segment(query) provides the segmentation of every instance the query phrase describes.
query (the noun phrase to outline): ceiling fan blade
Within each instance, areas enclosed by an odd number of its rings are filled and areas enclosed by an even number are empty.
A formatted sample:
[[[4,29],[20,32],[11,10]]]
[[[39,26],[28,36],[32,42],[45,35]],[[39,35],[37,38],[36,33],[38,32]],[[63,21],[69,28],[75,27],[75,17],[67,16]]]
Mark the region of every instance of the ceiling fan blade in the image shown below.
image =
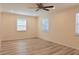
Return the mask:
[[[45,8],[53,8],[55,6],[45,6],[47,7],[42,7]]]
[[[40,6],[38,3],[35,5]]]
[[[49,11],[49,9],[47,9],[43,8],[43,10]]]
[[[39,9],[35,10],[37,11],[41,10]]]
[[[39,8],[43,7],[43,4],[42,3],[38,3],[36,4],[38,7]]]

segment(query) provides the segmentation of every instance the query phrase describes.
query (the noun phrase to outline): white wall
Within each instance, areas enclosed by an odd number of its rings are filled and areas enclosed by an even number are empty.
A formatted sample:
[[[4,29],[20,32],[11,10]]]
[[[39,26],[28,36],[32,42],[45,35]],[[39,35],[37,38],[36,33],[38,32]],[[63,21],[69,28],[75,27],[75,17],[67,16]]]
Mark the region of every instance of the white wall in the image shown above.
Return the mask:
[[[78,11],[79,13],[79,7],[77,6],[70,8],[57,12],[51,12],[47,14],[49,15],[46,15],[46,14],[39,17],[39,37],[43,39],[57,43],[68,46],[74,48],[79,49],[79,36],[76,36],[75,31],[75,26],[76,16],[75,16]],[[49,32],[47,33],[41,31],[41,23],[40,23],[44,16],[48,16],[49,20]]]
[[[2,33],[2,38],[3,38],[3,40],[14,40],[14,39],[34,38],[37,37],[37,17],[32,17],[32,16],[26,16],[26,20],[27,20],[27,31],[24,32],[19,32],[16,30],[16,21],[17,21],[17,17],[22,15],[17,15],[17,14],[11,14],[11,13],[2,13],[2,17],[3,17],[2,22],[3,23],[2,25],[3,25],[3,29],[2,32],[4,32]],[[23,15],[22,16],[23,16]]]
[[[79,36],[76,36],[75,31],[75,20],[76,22],[75,16],[76,12],[79,12],[79,7],[78,6],[76,7],[69,8],[59,12],[49,12],[48,14],[44,14],[40,16],[38,20],[37,21],[37,17],[32,17],[28,16],[26,17],[28,21],[28,28],[29,28],[27,32],[17,32],[16,29],[16,20],[17,16],[20,16],[18,15],[6,13],[3,13],[2,16],[3,18],[1,24],[3,24],[3,26],[1,27],[3,27],[1,31],[2,33],[2,40],[11,40],[25,38],[37,37],[38,35],[39,38],[53,42],[54,42],[64,45],[74,48],[79,49]],[[47,16],[49,21],[49,32],[45,33],[46,32],[41,31],[41,22],[43,18],[44,17]]]

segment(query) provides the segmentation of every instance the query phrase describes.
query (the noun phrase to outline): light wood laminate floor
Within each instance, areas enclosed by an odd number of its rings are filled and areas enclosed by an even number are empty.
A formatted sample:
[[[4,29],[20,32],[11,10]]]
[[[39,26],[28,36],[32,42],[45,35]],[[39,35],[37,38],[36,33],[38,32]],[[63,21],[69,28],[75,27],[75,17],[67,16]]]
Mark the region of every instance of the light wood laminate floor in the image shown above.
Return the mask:
[[[0,51],[1,55],[78,55],[79,53],[79,51],[75,49],[68,47],[55,43],[40,39],[19,39],[21,40],[16,40],[2,41],[1,45],[2,43],[2,48],[1,46],[2,50]]]

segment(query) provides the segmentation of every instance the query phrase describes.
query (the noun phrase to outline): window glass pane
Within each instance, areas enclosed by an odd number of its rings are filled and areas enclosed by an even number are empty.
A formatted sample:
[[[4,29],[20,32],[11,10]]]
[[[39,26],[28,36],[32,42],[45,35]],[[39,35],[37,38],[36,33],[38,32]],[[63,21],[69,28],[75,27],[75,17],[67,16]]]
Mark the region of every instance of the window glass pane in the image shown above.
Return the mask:
[[[78,33],[79,35],[79,13],[77,13],[76,16],[76,33]]]
[[[42,31],[47,32],[48,32],[48,18],[46,16],[42,21]]]
[[[77,13],[76,16],[76,21],[79,25],[79,13]]]
[[[17,31],[26,31],[26,18],[24,17],[19,17],[17,20]]]

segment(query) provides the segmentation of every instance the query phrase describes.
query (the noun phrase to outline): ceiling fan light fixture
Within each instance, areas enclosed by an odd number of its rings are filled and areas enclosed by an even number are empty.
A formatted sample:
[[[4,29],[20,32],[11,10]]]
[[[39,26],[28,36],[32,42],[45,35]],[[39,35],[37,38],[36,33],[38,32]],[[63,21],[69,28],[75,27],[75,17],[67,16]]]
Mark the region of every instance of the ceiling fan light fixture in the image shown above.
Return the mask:
[[[38,8],[36,11],[39,11],[41,9],[46,11],[50,11],[50,7],[51,9],[55,9],[55,7],[51,5],[52,6],[45,6],[41,3],[37,4],[36,4]]]

